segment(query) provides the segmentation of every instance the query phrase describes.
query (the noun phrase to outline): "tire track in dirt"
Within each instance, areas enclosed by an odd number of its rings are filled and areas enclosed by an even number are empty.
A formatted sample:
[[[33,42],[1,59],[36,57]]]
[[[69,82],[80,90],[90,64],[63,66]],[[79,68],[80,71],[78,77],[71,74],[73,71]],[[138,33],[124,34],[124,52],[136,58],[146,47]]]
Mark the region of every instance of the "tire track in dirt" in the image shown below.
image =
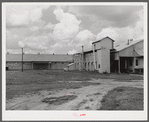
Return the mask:
[[[132,82],[121,82],[115,81],[111,79],[101,79],[97,80],[93,80],[89,82],[102,83],[99,85],[92,85],[76,89],[65,89],[57,91],[52,91],[54,93],[50,94],[49,93],[50,91],[43,91],[42,94],[37,94],[27,97],[28,96],[19,97],[15,99],[6,102],[6,109],[9,110],[95,110],[99,109],[101,105],[100,102],[102,100],[103,96],[107,94],[108,91],[113,89],[114,88],[122,86],[126,86],[133,87],[143,88],[143,83],[142,81]],[[65,96],[67,95],[76,95],[77,97],[77,98],[62,104],[58,105],[50,104],[42,102],[43,99],[53,97],[58,97]],[[20,102],[17,101],[22,101]]]

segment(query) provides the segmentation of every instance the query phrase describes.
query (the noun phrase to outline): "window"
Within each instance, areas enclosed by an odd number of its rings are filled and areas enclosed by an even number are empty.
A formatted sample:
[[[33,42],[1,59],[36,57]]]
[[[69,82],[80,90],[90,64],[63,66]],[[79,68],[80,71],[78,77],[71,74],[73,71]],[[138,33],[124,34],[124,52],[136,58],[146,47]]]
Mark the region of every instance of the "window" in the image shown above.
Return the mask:
[[[136,59],[136,66],[138,66],[138,59]]]

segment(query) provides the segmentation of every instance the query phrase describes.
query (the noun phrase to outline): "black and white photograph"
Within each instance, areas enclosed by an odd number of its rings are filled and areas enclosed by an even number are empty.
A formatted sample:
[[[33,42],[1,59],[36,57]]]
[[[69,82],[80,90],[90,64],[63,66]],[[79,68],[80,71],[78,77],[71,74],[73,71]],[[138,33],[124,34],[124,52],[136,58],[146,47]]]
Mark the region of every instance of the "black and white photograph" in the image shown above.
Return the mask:
[[[42,2],[28,2],[12,3],[7,2],[2,4],[2,14],[3,70],[2,90],[3,118],[5,120],[59,120],[143,120],[147,119],[147,33],[147,3],[132,2],[130,3],[102,3],[98,2],[86,3],[62,3],[50,2],[46,3]]]

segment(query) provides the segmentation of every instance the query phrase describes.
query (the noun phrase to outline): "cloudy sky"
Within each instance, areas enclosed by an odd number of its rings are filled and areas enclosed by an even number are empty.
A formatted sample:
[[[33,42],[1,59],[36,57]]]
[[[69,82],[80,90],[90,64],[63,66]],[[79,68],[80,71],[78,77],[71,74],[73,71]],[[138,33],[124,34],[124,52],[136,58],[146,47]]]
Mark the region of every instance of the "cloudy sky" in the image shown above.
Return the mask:
[[[50,54],[54,53],[59,54],[68,54],[66,53],[72,54],[81,50],[82,44],[87,49],[91,47],[91,43],[103,37],[108,36],[115,40],[115,45],[125,42],[129,39],[143,39],[143,16],[144,12],[143,10],[143,6],[133,6],[107,5],[63,5],[37,4],[33,4],[7,4],[6,7],[6,48],[7,52],[12,53],[21,53],[21,47],[24,47],[24,51],[27,55],[27,53],[41,53]]]

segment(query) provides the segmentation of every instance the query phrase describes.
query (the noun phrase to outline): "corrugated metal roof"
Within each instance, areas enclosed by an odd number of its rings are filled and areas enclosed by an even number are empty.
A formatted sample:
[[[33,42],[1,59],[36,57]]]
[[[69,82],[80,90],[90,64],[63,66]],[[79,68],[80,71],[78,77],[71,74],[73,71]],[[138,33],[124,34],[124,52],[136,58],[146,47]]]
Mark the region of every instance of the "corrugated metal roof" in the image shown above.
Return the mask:
[[[122,44],[118,46],[115,46],[116,51],[120,51],[129,47],[139,42],[143,41],[143,39],[139,39],[141,40],[135,40],[131,41],[129,45],[126,43]]]
[[[85,53],[94,51],[92,49],[92,47],[90,48],[85,48],[83,52]],[[74,54],[82,54],[82,50],[78,50],[80,51],[77,53]]]
[[[140,56],[144,56],[144,50],[142,49],[138,49],[136,50],[135,50],[138,54]]]
[[[24,54],[23,57],[23,61],[31,61],[29,62],[34,61],[44,61],[59,62],[72,62],[73,60],[73,56],[71,55],[55,54],[54,55],[52,54]],[[7,54],[6,57],[6,61],[22,61],[22,55],[20,54]]]
[[[84,50],[84,53],[91,52],[94,50],[92,48],[88,48]]]

